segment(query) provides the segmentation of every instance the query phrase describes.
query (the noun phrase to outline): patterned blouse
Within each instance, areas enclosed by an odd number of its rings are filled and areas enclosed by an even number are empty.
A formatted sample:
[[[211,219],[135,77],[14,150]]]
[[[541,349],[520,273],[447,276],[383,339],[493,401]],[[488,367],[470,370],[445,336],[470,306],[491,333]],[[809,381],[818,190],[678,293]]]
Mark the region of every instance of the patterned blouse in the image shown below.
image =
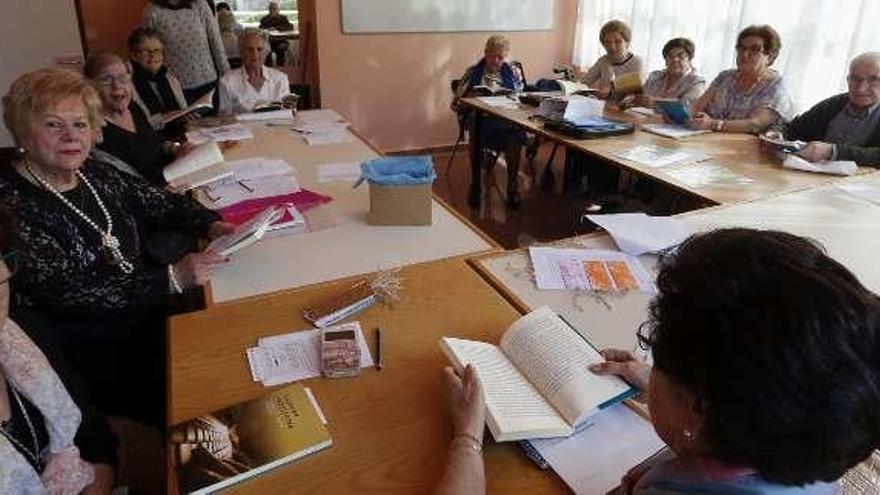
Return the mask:
[[[704,110],[711,117],[717,119],[734,120],[747,118],[758,108],[767,108],[775,112],[778,117],[777,121],[790,121],[794,116],[794,107],[793,102],[785,86],[782,76],[773,70],[769,70],[769,77],[764,82],[742,92],[736,89],[736,70],[731,69],[721,72],[712,83],[708,91],[713,91],[713,97]]]
[[[99,234],[50,192],[27,180],[11,167],[0,169],[0,205],[13,214],[22,253],[21,266],[13,282],[14,305],[46,309],[119,309],[164,306],[169,302],[169,283],[166,266],[150,260],[144,251],[144,240],[161,229],[172,229],[197,235],[206,233],[213,222],[220,220],[219,216],[185,196],[171,194],[121,172],[109,165],[90,159],[80,169],[95,189],[110,214],[113,224],[112,233],[118,238],[124,258],[134,265],[133,273],[126,274],[116,265],[102,246]],[[63,195],[102,228],[106,227],[106,221],[94,198],[85,185],[81,183]]]
[[[689,106],[702,94],[705,89],[706,83],[705,79],[693,70],[690,71],[677,80],[670,88],[666,88],[667,69],[662,69],[650,73],[643,87],[643,93],[654,98],[674,98]]]
[[[636,495],[672,495],[725,494],[750,495],[839,495],[841,492],[839,483],[815,483],[802,486],[782,485],[765,480],[754,469],[734,466],[709,458],[684,459],[669,456],[666,460],[660,461],[651,467],[637,482],[632,493]]]
[[[165,45],[165,63],[179,80],[183,88],[192,89],[215,81],[230,68],[225,51],[217,22],[205,0],[195,0],[189,8],[169,9],[150,1],[144,11],[143,26],[155,29],[162,34]]]

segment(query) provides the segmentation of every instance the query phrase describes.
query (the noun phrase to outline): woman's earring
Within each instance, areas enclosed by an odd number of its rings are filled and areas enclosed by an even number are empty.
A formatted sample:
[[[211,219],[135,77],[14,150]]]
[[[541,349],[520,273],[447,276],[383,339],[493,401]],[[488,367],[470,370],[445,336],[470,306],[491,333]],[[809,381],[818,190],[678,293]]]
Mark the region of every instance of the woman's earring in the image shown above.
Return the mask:
[[[23,147],[18,147],[15,149],[15,153],[17,157],[24,157],[27,153],[27,149]]]
[[[688,429],[684,429],[683,431],[683,435],[686,441],[690,442],[693,441],[694,436],[692,432]]]

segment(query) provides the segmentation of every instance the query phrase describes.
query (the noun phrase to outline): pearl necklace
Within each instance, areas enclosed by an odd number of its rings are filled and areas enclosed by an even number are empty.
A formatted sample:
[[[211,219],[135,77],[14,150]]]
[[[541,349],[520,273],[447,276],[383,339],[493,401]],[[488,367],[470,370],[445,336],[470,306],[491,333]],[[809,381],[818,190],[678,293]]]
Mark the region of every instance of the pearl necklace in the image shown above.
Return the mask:
[[[27,170],[41,185],[52,193],[64,204],[99,234],[101,238],[102,246],[108,250],[114,262],[118,264],[123,273],[128,274],[132,273],[134,268],[132,263],[124,258],[120,250],[120,243],[117,237],[112,234],[113,222],[111,217],[103,202],[92,185],[80,171],[75,172],[77,176],[87,187],[96,201],[106,220],[107,226],[106,230],[102,230],[99,226],[72,203],[47,181],[33,170],[29,164],[24,164]]]
[[[0,428],[0,434],[15,445],[31,462],[34,466],[42,467],[42,457],[36,430],[26,408],[23,403],[17,390],[10,384],[10,389],[24,417],[26,423],[29,429],[33,445],[33,451],[27,448],[21,441],[16,438],[8,431],[11,421],[4,428]]]

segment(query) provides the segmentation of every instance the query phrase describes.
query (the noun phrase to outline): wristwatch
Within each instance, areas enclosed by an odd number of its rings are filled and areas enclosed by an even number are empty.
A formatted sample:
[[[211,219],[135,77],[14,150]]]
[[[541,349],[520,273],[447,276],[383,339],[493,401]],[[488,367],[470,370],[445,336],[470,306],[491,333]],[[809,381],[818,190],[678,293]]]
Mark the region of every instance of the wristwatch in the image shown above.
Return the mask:
[[[725,121],[723,120],[715,120],[713,124],[712,129],[714,132],[721,132],[723,129],[725,125]]]

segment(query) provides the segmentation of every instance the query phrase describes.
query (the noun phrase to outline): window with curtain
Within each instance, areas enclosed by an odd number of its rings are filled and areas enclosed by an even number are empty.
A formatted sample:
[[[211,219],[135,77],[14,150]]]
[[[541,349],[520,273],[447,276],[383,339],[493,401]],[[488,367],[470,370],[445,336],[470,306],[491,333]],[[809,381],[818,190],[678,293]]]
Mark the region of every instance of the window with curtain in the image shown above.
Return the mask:
[[[880,2],[873,0],[789,0],[783,1],[748,0],[580,0],[575,38],[574,65],[589,67],[605,52],[598,39],[599,28],[610,19],[620,19],[632,28],[631,51],[643,58],[648,71],[665,67],[661,49],[668,39],[681,36],[691,39],[697,45],[693,64],[709,82],[722,70],[735,67],[735,46],[737,33],[750,24],[768,24],[778,31],[782,40],[782,50],[772,67],[781,73],[800,113],[823,99],[846,90],[846,78],[849,61],[858,54],[867,51],[880,51],[880,32],[871,20],[880,19]]]

